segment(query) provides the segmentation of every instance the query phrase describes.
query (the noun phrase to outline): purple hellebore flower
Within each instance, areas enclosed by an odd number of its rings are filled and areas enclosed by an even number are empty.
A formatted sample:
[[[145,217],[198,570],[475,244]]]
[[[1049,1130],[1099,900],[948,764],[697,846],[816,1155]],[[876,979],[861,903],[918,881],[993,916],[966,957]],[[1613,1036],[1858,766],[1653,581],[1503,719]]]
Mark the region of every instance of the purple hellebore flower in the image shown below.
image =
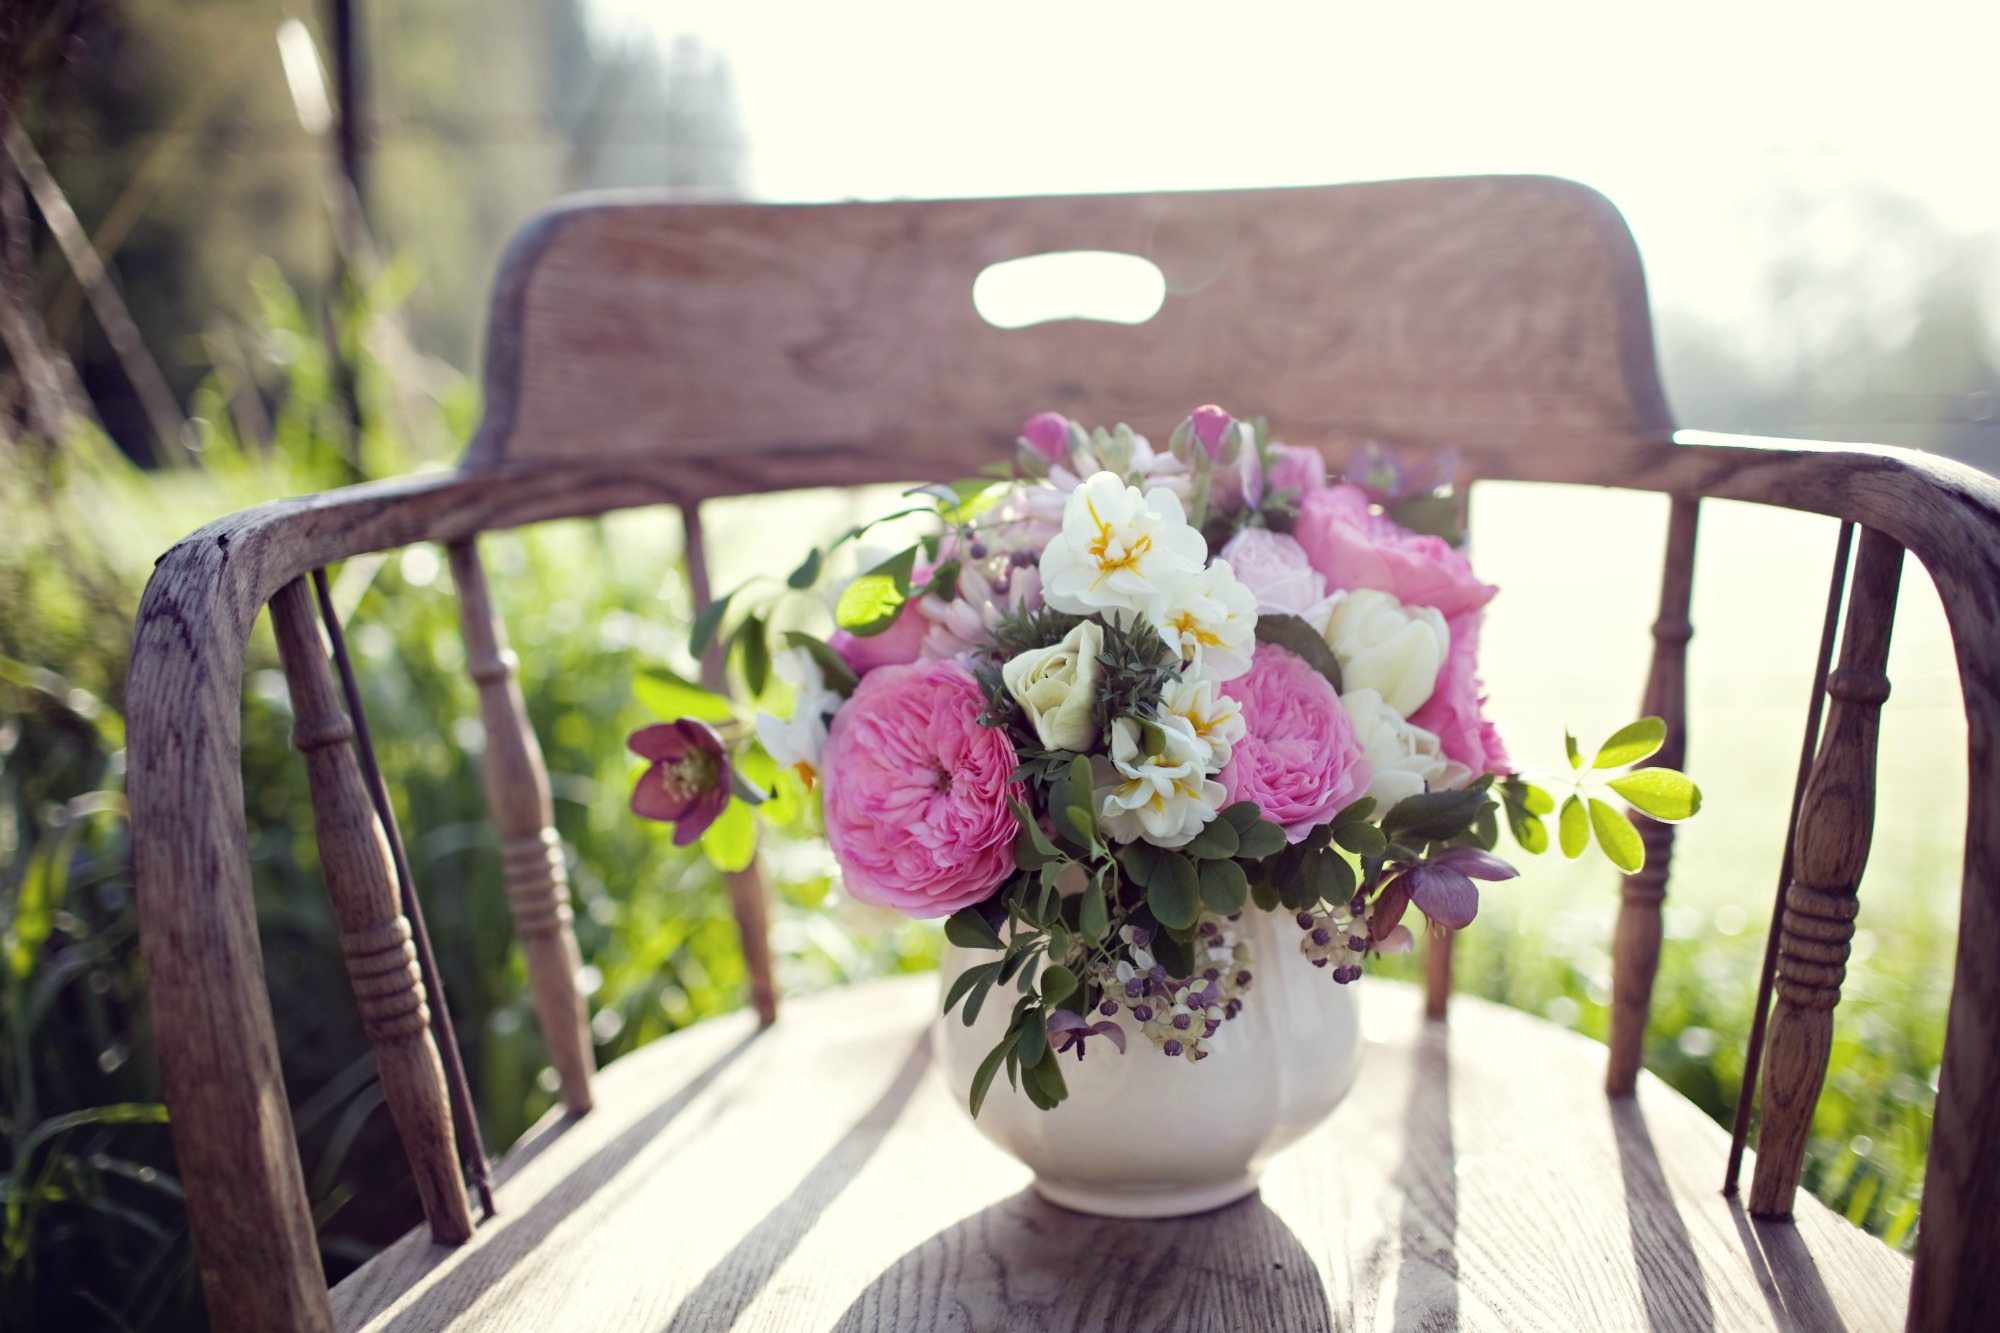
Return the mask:
[[[1046,1022],[1050,1046],[1060,1054],[1074,1046],[1079,1060],[1083,1058],[1087,1037],[1101,1035],[1113,1043],[1122,1055],[1126,1049],[1125,1035],[1118,1024],[1107,1020],[1093,1024],[1069,1010],[1059,1009],[1052,1012]]]
[[[1426,861],[1406,871],[1397,881],[1409,898],[1433,923],[1460,930],[1475,919],[1479,896],[1473,879],[1496,881],[1514,878],[1518,871],[1498,857],[1477,847],[1455,846],[1444,849]]]
[[[650,764],[637,781],[631,800],[631,809],[643,818],[674,824],[674,845],[685,847],[697,839],[722,813],[731,797],[731,765],[722,739],[712,728],[697,720],[686,718],[642,728],[628,737],[628,748]]]

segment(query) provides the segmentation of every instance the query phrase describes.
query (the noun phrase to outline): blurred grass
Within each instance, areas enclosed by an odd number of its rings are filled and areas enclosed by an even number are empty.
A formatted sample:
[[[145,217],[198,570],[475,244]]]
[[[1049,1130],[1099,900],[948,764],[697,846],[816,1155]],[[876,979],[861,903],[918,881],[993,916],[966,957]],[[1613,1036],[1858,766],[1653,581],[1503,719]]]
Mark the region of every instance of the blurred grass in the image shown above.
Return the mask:
[[[88,435],[51,450],[25,444],[0,475],[0,946],[0,1152],[9,1195],[0,1262],[0,1326],[189,1328],[202,1319],[159,1096],[137,956],[122,800],[122,689],[132,612],[153,556],[203,521],[260,499],[327,487],[350,474],[316,320],[270,279],[259,278],[255,381],[217,372],[195,407],[206,434],[200,469],[143,475]],[[682,646],[688,609],[678,521],[656,511],[487,536],[482,545],[552,779],[600,1061],[743,1001],[745,975],[718,879],[628,812],[625,732],[648,719],[631,686],[642,670],[690,670]],[[1722,1122],[1732,1108],[1817,636],[1833,523],[1714,504],[1705,508],[1690,664],[1690,766],[1709,806],[1679,837],[1648,1065]],[[1949,981],[1964,785],[1964,726],[1943,621],[1926,578],[1907,577],[1881,750],[1881,814],[1827,1092],[1817,1113],[1807,1183],[1834,1207],[1902,1246],[1911,1242]],[[423,547],[347,563],[334,582],[492,1147],[503,1148],[552,1103],[553,1080],[536,1037],[476,771],[482,740],[447,571],[435,549]],[[316,864],[302,769],[288,750],[289,707],[266,627],[253,641],[243,720],[246,813],[260,926],[285,1072],[330,1279],[339,1276],[418,1217],[344,975]],[[1484,650],[1494,707],[1523,766],[1558,762],[1564,725],[1592,740],[1630,717],[1643,680],[1666,505],[1661,498],[1494,485],[1475,495],[1476,559],[1505,591],[1490,616]],[[1614,876],[1545,859],[1491,892],[1458,951],[1460,985],[1601,1038],[1606,1030]],[[935,963],[935,932],[830,895],[830,859],[811,837],[777,837],[768,846],[781,985],[793,992]],[[379,356],[363,364],[362,472],[391,473],[448,462],[475,409],[462,380]],[[827,532],[886,506],[881,490],[723,501],[707,514],[719,586],[789,569],[799,551],[768,534]],[[354,317],[353,345],[376,346],[394,272]]]

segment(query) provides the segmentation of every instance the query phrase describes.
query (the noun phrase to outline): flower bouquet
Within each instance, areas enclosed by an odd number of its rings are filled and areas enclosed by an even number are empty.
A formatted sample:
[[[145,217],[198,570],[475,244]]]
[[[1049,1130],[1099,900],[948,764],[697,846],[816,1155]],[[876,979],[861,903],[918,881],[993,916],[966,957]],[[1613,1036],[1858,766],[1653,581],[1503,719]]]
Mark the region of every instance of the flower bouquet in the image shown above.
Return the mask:
[[[1572,739],[1567,774],[1542,786],[1517,774],[1487,713],[1476,661],[1482,610],[1493,595],[1461,549],[1463,503],[1449,458],[1417,463],[1371,448],[1336,480],[1317,451],[1273,441],[1265,425],[1206,405],[1179,423],[1161,450],[1126,426],[1091,430],[1052,412],[1028,420],[1014,456],[975,480],[918,488],[891,518],[924,525],[914,541],[873,558],[835,594],[816,594],[824,568],[877,529],[865,524],[807,555],[778,594],[757,602],[746,588],[709,605],[690,636],[697,656],[721,637],[749,695],[772,704],[750,724],[679,719],[636,733],[631,746],[646,762],[632,805],[688,842],[761,798],[738,770],[752,758],[792,796],[815,802],[848,895],[913,917],[946,918],[946,1041],[965,1058],[945,1063],[976,1119],[1004,1075],[1010,1109],[989,1131],[1031,1160],[1046,1188],[1074,1164],[1035,1159],[1023,1115],[1060,1108],[1093,1069],[1108,1099],[1222,1097],[1204,1114],[1269,1119],[1199,1201],[1219,1201],[1276,1141],[1322,1117],[1345,1090],[1358,1044],[1346,990],[1371,955],[1409,948],[1413,919],[1456,930],[1474,921],[1481,884],[1516,875],[1494,851],[1503,821],[1522,850],[1544,851],[1552,814],[1568,856],[1595,842],[1616,865],[1636,870],[1643,847],[1618,797],[1653,818],[1686,818],[1700,802],[1692,782],[1668,769],[1636,769],[1665,739],[1657,718],[1623,728],[1587,762]],[[1286,1107],[1247,1059],[1312,1062],[1329,1072],[1302,1106]],[[1125,1150],[1113,1125],[1089,1149],[1099,1159]],[[830,607],[834,630],[822,638],[811,626]]]

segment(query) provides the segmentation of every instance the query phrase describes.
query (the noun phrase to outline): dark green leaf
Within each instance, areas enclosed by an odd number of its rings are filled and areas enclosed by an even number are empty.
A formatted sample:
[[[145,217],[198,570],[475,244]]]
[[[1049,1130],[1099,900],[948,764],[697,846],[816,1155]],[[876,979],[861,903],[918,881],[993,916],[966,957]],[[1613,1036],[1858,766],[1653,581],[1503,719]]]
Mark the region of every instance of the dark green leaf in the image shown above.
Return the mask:
[[[1238,829],[1239,843],[1236,855],[1239,859],[1252,861],[1263,860],[1283,850],[1288,845],[1284,831],[1279,825],[1260,819],[1246,829]]]
[[[968,968],[955,979],[947,992],[942,1009],[943,1013],[950,1013],[980,979],[982,975],[996,976],[1000,965],[996,961]]]
[[[1329,851],[1311,855],[1305,858],[1305,884],[1315,899],[1333,904],[1344,903],[1352,897],[1356,882],[1352,866],[1337,854]]]
[[[986,950],[998,950],[1004,947],[1002,939],[976,906],[971,906],[952,914],[945,922],[945,935],[950,942],[962,948]]]
[[[815,546],[808,554],[804,561],[789,575],[787,580],[788,586],[796,590],[803,590],[811,587],[818,577],[823,562],[823,552]]]
[[[1248,882],[1244,870],[1233,860],[1205,860],[1199,867],[1200,892],[1203,903],[1211,912],[1226,916],[1236,914],[1243,909],[1248,892]]]
[[[1251,887],[1251,899],[1260,910],[1269,911],[1276,911],[1281,905],[1280,896],[1275,886],[1266,881],[1260,880]]]
[[[1350,824],[1337,824],[1334,830],[1334,839],[1342,848],[1361,856],[1379,856],[1386,849],[1387,841],[1379,828],[1373,824],[1359,822]]]
[[[1063,964],[1051,964],[1044,970],[1041,981],[1041,997],[1047,1005],[1059,1005],[1078,989],[1079,981],[1075,974]]]
[[[734,595],[733,591],[712,601],[696,617],[690,629],[689,648],[691,655],[698,659],[705,655],[717,632]]]
[[[1539,818],[1531,817],[1512,827],[1516,840],[1526,852],[1536,855],[1542,854],[1547,850],[1549,842],[1546,824]]]
[[[973,1026],[984,1003],[993,986],[999,978],[1002,964],[988,964],[994,970],[985,974],[971,987],[965,1000],[962,1017],[965,1026],[969,1028]]]
[[[1177,853],[1168,851],[1164,853],[1160,866],[1147,886],[1147,905],[1162,925],[1170,929],[1184,929],[1193,925],[1199,915],[1200,899],[1199,879],[1194,863]]]
[[[1291,651],[1329,681],[1337,694],[1342,688],[1342,678],[1338,660],[1322,636],[1300,617],[1287,614],[1259,614],[1255,628],[1256,639]]]
[[[1218,817],[1229,822],[1240,835],[1262,820],[1261,810],[1254,801],[1241,800],[1221,809]]]
[[[1351,825],[1368,823],[1377,803],[1371,797],[1362,797],[1350,803],[1337,814],[1333,822],[1337,828]]]
[[[826,685],[844,696],[851,695],[859,680],[852,669],[826,642],[810,634],[796,630],[790,630],[784,636],[788,646],[805,650],[818,666]]]
[[[1024,1066],[1032,1067],[1040,1062],[1048,1049],[1046,1021],[1039,1011],[1030,1009],[1024,1015],[1016,1030],[1020,1033],[1018,1053]]]
[[[1457,791],[1428,792],[1409,797],[1398,803],[1384,817],[1381,830],[1390,837],[1441,840],[1453,838],[1470,827],[1488,798],[1484,789],[1475,787]]]
[[[766,624],[761,617],[753,615],[745,619],[734,636],[740,652],[739,660],[748,694],[753,699],[762,695],[768,683],[771,663]]]
[[[1108,930],[1108,911],[1102,870],[1091,879],[1082,897],[1079,907],[1079,928],[1086,941],[1093,946],[1101,942]]]
[[[1007,1059],[1020,1039],[1021,1031],[1017,1028],[1010,1030],[982,1061],[975,1074],[971,1084],[969,1104],[972,1117],[977,1118],[991,1084],[1003,1060]]]
[[[1695,783],[1678,771],[1662,768],[1649,768],[1622,775],[1610,781],[1609,786],[1642,812],[1658,820],[1673,822],[1690,818],[1700,810],[1701,794]]]
[[[1218,818],[1209,823],[1185,847],[1186,854],[1200,860],[1224,859],[1234,857],[1238,852],[1240,841],[1236,830],[1228,821]]]

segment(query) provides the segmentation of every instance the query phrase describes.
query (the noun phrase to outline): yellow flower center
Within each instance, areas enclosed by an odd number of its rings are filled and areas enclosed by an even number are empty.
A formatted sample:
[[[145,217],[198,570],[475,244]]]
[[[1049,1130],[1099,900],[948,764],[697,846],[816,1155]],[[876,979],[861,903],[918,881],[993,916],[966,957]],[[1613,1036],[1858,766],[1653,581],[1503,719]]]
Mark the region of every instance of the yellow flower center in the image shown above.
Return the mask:
[[[1184,644],[1189,641],[1202,646],[1218,646],[1222,642],[1219,636],[1199,622],[1192,612],[1184,611],[1170,619],[1170,624]]]
[[[1093,500],[1086,496],[1086,506],[1097,531],[1088,549],[1100,572],[1092,587],[1100,585],[1118,571],[1135,569],[1152,544],[1149,536],[1142,534],[1127,544],[1115,538],[1110,525],[1102,519],[1095,507]]]

